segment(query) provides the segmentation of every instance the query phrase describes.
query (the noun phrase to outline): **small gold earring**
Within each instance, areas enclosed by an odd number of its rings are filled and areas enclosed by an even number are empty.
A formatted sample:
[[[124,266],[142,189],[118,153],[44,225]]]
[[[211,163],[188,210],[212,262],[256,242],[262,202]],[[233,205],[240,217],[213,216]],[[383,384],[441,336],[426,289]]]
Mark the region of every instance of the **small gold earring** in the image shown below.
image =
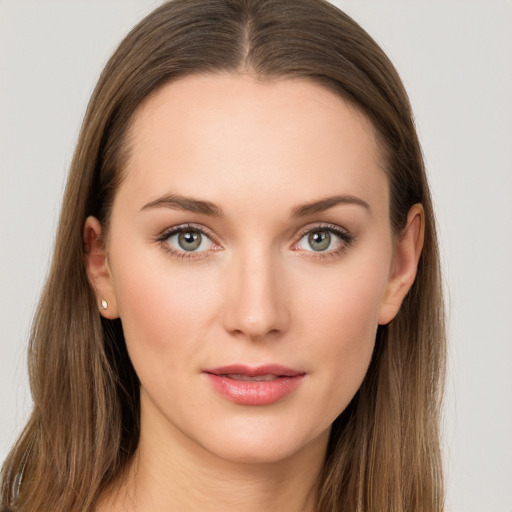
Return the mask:
[[[106,310],[108,308],[108,304],[106,300],[104,299],[102,299],[101,302],[101,308],[102,310]]]

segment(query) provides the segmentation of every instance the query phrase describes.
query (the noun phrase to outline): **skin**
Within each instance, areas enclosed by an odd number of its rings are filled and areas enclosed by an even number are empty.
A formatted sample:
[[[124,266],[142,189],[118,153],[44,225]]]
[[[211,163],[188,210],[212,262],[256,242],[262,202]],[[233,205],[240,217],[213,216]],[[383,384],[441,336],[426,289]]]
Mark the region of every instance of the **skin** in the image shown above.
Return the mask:
[[[89,276],[99,299],[109,302],[103,316],[122,319],[128,351],[141,382],[141,440],[133,463],[117,488],[104,494],[98,510],[310,511],[317,479],[323,461],[332,422],[350,402],[365,376],[374,346],[377,326],[392,321],[413,281],[423,241],[423,211],[419,204],[410,209],[406,230],[396,238],[390,229],[388,184],[373,126],[362,114],[328,90],[306,80],[259,81],[250,74],[193,75],[168,84],[149,98],[135,113],[130,132],[130,157],[114,201],[109,232],[104,234],[96,218],[88,217],[84,231]],[[237,405],[219,394],[205,377],[204,369],[238,363],[255,366],[274,362],[306,373],[299,388],[274,404],[262,406]],[[208,231],[198,252],[185,252],[175,236],[164,240],[161,234],[184,223]],[[217,215],[188,211],[174,204],[152,204],[172,194],[214,203]],[[347,242],[331,231],[331,243],[326,250],[313,250],[307,235],[324,232],[332,226],[353,238]],[[298,207],[339,195],[345,199],[317,212]]]

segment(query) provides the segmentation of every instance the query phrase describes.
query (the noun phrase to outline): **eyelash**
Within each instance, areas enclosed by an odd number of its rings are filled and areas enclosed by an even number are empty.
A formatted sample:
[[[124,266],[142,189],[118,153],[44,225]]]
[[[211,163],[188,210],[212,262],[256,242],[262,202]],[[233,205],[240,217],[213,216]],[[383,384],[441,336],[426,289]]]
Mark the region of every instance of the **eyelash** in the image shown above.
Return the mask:
[[[299,251],[303,254],[306,253],[309,258],[320,260],[330,259],[335,258],[347,250],[355,241],[356,237],[346,230],[336,225],[330,224],[319,224],[303,229],[298,235],[298,240],[292,245],[292,250]],[[191,231],[198,232],[209,239],[214,246],[219,246],[215,241],[215,237],[210,231],[199,225],[191,224],[182,224],[168,229],[161,233],[156,240],[159,245],[176,259],[194,261],[201,259],[207,256],[209,251],[202,251],[198,252],[188,251],[181,251],[174,248],[166,242],[172,236],[182,232]],[[312,233],[325,231],[333,234],[341,240],[341,246],[335,250],[325,251],[321,251],[294,249],[304,237]],[[215,251],[220,249],[212,249]]]
[[[210,231],[201,226],[192,224],[182,224],[171,228],[164,231],[156,240],[164,250],[171,254],[175,258],[179,260],[184,260],[195,261],[203,258],[207,256],[207,251],[194,252],[192,251],[181,251],[174,248],[166,242],[171,236],[184,232],[190,231],[197,232],[211,240],[213,245],[217,245],[214,240],[215,238]]]
[[[319,232],[328,232],[333,234],[341,240],[339,248],[328,251],[309,251],[305,250],[300,253],[307,254],[308,258],[319,260],[333,259],[339,256],[354,244],[356,239],[355,235],[337,225],[320,223],[316,225],[307,227],[300,232],[298,236],[298,241],[293,244],[297,246],[300,241],[306,236],[312,233]]]

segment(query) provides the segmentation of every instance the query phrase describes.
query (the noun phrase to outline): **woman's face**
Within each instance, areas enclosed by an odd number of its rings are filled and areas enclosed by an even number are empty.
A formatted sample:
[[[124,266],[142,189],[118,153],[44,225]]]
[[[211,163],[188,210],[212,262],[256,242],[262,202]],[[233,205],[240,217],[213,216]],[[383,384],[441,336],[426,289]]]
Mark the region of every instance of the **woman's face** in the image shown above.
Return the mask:
[[[114,201],[107,243],[108,284],[102,292],[110,303],[106,314],[121,317],[129,354],[141,383],[142,432],[177,440],[197,450],[235,461],[278,461],[327,440],[331,423],[346,407],[364,379],[374,347],[377,325],[391,320],[387,305],[394,265],[387,182],[373,128],[366,119],[337,96],[318,85],[297,79],[260,82],[250,75],[214,74],[185,77],[162,88],[139,108],[131,125],[129,161]]]

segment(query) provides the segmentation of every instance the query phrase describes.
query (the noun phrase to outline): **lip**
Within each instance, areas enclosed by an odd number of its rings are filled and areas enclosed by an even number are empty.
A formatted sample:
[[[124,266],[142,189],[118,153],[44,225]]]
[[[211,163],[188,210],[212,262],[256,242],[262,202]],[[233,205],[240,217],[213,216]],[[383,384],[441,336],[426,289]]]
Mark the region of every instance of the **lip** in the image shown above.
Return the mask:
[[[237,364],[210,369],[203,370],[203,374],[207,377],[209,382],[216,391],[225,398],[239,405],[260,406],[269,405],[277,402],[297,389],[302,382],[306,374],[288,367],[273,364],[254,367]]]

